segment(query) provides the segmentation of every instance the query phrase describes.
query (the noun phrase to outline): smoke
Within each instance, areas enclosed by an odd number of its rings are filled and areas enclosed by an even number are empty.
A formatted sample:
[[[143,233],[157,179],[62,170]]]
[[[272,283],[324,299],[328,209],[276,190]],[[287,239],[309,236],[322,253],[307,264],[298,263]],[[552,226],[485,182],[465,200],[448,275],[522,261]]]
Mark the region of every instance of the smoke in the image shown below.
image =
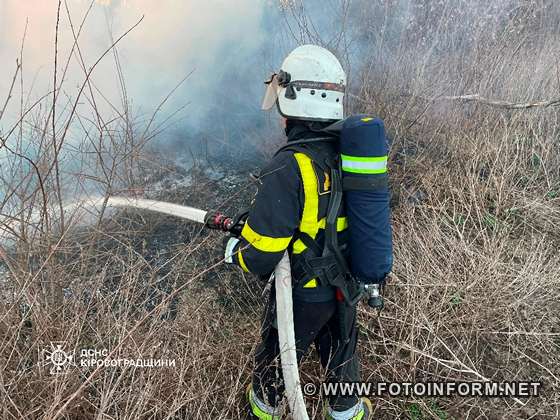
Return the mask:
[[[143,17],[142,22],[117,44],[117,56],[111,53],[103,58],[92,74],[97,106],[106,114],[115,115],[129,111],[143,125],[175,86],[188,75],[187,80],[177,88],[159,112],[158,123],[166,122],[167,130],[156,137],[156,145],[170,155],[186,153],[187,146],[204,140],[219,148],[235,148],[246,143],[248,137],[269,135],[263,130],[274,126],[275,119],[259,111],[264,79],[272,71],[277,70],[284,55],[297,45],[310,42],[326,46],[339,56],[349,73],[352,86],[358,86],[364,77],[375,79],[375,75],[397,76],[403,72],[395,58],[409,55],[419,57],[418,69],[447,55],[457,56],[484,32],[490,37],[512,36],[501,22],[530,3],[519,0],[501,0],[489,3],[482,0],[304,0],[159,0],[63,0],[61,4],[58,37],[57,87],[61,85],[63,68],[69,63],[59,101],[61,107],[68,106],[78,93],[86,75],[78,57],[83,57],[87,71],[115,40]],[[0,121],[0,133],[5,132],[22,112],[38,99],[53,91],[55,44],[58,0],[0,0],[0,107],[7,95],[25,34],[22,62],[23,83],[17,82],[5,115]],[[91,105],[90,93],[85,91],[81,103]],[[74,34],[79,32],[79,52],[74,47]],[[365,66],[367,74],[360,73]]]
[[[89,68],[114,40],[144,16],[142,23],[117,45],[127,99],[135,112],[142,114],[150,113],[183,78],[190,74],[189,78],[175,93],[167,105],[169,112],[189,102],[187,117],[193,125],[228,94],[220,82],[232,70],[241,71],[240,63],[251,65],[265,35],[261,28],[262,15],[268,6],[266,2],[249,0],[227,1],[220,0],[194,1],[160,0],[156,2],[149,0],[96,1],[92,4],[89,0],[67,0],[61,5],[58,41],[59,73],[70,55],[74,43],[71,22],[77,32],[83,17],[88,14],[79,38],[80,51]],[[15,61],[19,56],[22,39],[27,25],[23,55],[24,96],[31,95],[30,99],[41,97],[53,89],[53,79],[56,19],[58,0],[3,0],[0,4],[0,63],[0,92],[7,93],[15,67]],[[107,55],[92,74],[92,81],[96,87],[110,103],[123,106],[122,90],[113,55]],[[67,93],[71,97],[84,75],[77,58],[73,57],[65,77]],[[17,115],[18,109],[11,107],[12,116]]]
[[[277,129],[276,118],[260,111],[264,79],[273,71],[277,70],[283,57],[295,46],[309,42],[324,45],[334,50],[350,69],[351,56],[358,56],[350,43],[361,27],[350,25],[341,30],[348,2],[336,0],[327,1],[221,0],[198,1],[194,0],[63,0],[60,4],[60,18],[58,22],[57,57],[57,88],[62,86],[58,107],[67,109],[78,93],[85,79],[85,74],[113,42],[141,19],[141,23],[123,38],[116,46],[117,55],[107,53],[90,76],[95,92],[83,91],[78,111],[94,119],[90,104],[94,102],[107,119],[129,112],[142,126],[179,82],[188,76],[187,80],[177,88],[161,109],[156,123],[165,121],[167,130],[156,137],[156,145],[169,155],[182,154],[202,141],[211,143],[214,147],[238,150],[238,145],[248,144],[247,138],[267,135],[261,130],[272,127]],[[0,132],[6,132],[21,113],[36,101],[54,90],[55,40],[59,0],[1,0],[0,8],[0,103],[7,95],[18,58],[22,64],[22,81],[15,84],[12,99],[0,124]],[[78,36],[77,49],[73,36]]]
[[[0,120],[0,174],[6,187],[0,189],[0,199],[8,197],[13,185],[23,179],[29,180],[31,189],[37,189],[42,181],[51,190],[65,197],[81,196],[85,193],[104,194],[106,189],[131,188],[143,182],[132,169],[137,143],[142,143],[144,129],[157,109],[158,115],[150,126],[155,135],[150,144],[168,158],[192,163],[192,156],[205,156],[210,162],[225,158],[250,162],[253,169],[266,152],[258,143],[280,133],[277,115],[263,113],[260,108],[264,87],[263,82],[272,71],[278,70],[282,58],[294,47],[305,42],[323,43],[300,28],[297,4],[279,0],[160,0],[109,0],[0,0],[0,112],[7,97],[11,98]],[[316,15],[313,24],[314,30],[326,34],[338,26],[327,22],[338,17],[337,10]],[[60,175],[50,168],[57,145],[63,137],[64,143],[59,155]],[[37,177],[31,163],[24,158],[29,158],[48,174],[43,181]],[[56,115],[52,116],[53,92],[57,92]],[[20,126],[15,125],[21,115],[33,108]],[[13,79],[17,63],[21,65],[18,77]],[[118,183],[114,175],[114,165],[118,165]],[[129,139],[131,133],[136,142],[133,146]],[[84,83],[88,76],[92,86]],[[117,41],[116,49],[110,46]]]

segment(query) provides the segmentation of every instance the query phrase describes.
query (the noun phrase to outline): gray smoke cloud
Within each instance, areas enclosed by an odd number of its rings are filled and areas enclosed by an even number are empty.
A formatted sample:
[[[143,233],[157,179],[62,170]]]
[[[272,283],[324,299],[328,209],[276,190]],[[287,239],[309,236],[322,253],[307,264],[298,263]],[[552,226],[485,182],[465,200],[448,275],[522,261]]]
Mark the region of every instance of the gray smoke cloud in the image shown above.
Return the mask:
[[[262,129],[274,125],[275,119],[259,111],[264,79],[270,71],[277,70],[284,55],[297,45],[310,42],[326,46],[335,52],[344,63],[355,87],[364,78],[363,67],[368,69],[366,77],[375,79],[378,74],[397,75],[403,71],[394,57],[419,56],[418,69],[449,55],[457,55],[484,32],[489,37],[503,37],[505,32],[516,29],[502,25],[515,14],[532,7],[530,1],[500,0],[489,2],[478,0],[234,0],[159,0],[67,0],[62,2],[59,25],[58,54],[59,85],[66,59],[69,63],[60,105],[71,103],[85,77],[75,51],[72,56],[73,32],[80,30],[79,41],[80,53],[88,69],[115,39],[144,16],[144,20],[117,45],[122,78],[118,74],[113,54],[106,55],[92,74],[92,81],[99,92],[97,105],[109,114],[124,109],[121,81],[125,86],[126,98],[133,116],[146,120],[162,100],[185,76],[190,75],[163,107],[160,120],[180,109],[168,130],[155,140],[170,151],[180,151],[185,145],[205,138],[221,147],[243,145],[245,137],[263,135]],[[0,0],[0,103],[6,98],[25,31],[25,45],[23,51],[23,87],[16,83],[12,100],[0,125],[0,132],[5,131],[21,112],[18,97],[23,93],[24,108],[53,89],[55,31],[58,0]],[[410,44],[410,54],[402,49]]]
[[[225,158],[249,162],[254,167],[265,150],[258,143],[268,137],[281,135],[276,113],[266,114],[260,110],[265,78],[279,67],[283,57],[296,46],[306,42],[327,43],[312,35],[331,33],[340,8],[318,14],[310,26],[312,33],[302,27],[300,3],[279,0],[184,0],[111,0],[0,0],[0,111],[11,90],[11,98],[0,120],[0,158],[0,173],[8,185],[23,175],[36,182],[31,164],[12,151],[17,150],[45,168],[52,156],[54,141],[64,141],[60,156],[64,195],[72,197],[87,192],[103,193],[103,184],[96,182],[101,165],[106,167],[117,160],[124,173],[128,172],[126,160],[129,152],[123,141],[129,127],[122,122],[125,115],[132,121],[132,130],[137,134],[142,133],[156,108],[160,112],[150,128],[158,133],[149,143],[165,157],[192,163],[192,155],[210,154],[210,160]],[[100,59],[110,46],[138,22],[141,22],[119,41],[116,48]],[[186,81],[179,86],[160,109],[159,105],[186,75]],[[51,124],[54,90],[57,94],[55,122]],[[21,114],[31,108],[22,125],[14,126]],[[22,67],[12,86],[17,60]],[[86,74],[95,65],[90,77],[91,86],[85,84]],[[78,99],[76,113],[69,119],[74,102]],[[47,182],[56,182],[51,170]],[[315,9],[319,1],[307,3]],[[137,143],[143,136],[135,135]]]
[[[112,41],[144,16],[143,22],[117,45],[128,99],[135,111],[142,114],[151,112],[178,82],[192,72],[189,78],[171,98],[167,109],[172,110],[188,102],[188,118],[196,122],[228,94],[220,84],[232,64],[247,61],[259,48],[265,36],[261,24],[264,11],[272,7],[271,3],[250,0],[224,1],[216,0],[202,1],[145,0],[97,1],[92,4],[90,0],[66,0],[61,7],[58,43],[59,73],[68,58],[74,43],[70,19],[77,33],[83,17],[88,14],[79,37],[80,51],[88,67],[110,46]],[[52,91],[56,18],[58,0],[1,0],[0,5],[0,92],[7,93],[19,54],[23,36],[26,31],[23,55],[24,96],[30,95],[30,101]],[[92,81],[109,103],[118,104],[122,101],[115,63],[112,55],[108,55],[100,63],[92,75]],[[71,58],[64,87],[71,97],[76,87],[85,77],[76,58]],[[13,116],[17,115],[18,107],[10,107],[9,112]],[[248,103],[255,98],[247,98]]]
[[[247,145],[247,138],[263,136],[263,128],[278,128],[277,116],[263,113],[260,109],[266,75],[279,68],[283,57],[294,47],[305,42],[333,45],[334,21],[340,18],[340,1],[330,1],[332,7],[321,10],[319,1],[309,1],[305,4],[286,0],[188,0],[184,1],[170,0],[67,0],[61,2],[57,47],[57,88],[63,82],[58,102],[60,116],[77,95],[85,77],[80,56],[88,70],[114,41],[143,17],[142,22],[117,44],[117,56],[111,53],[101,60],[91,75],[96,105],[107,119],[128,109],[140,128],[173,88],[188,75],[187,80],[177,88],[161,109],[156,123],[166,121],[166,130],[158,135],[153,143],[168,156],[199,150],[201,141],[237,154],[240,145]],[[4,100],[10,87],[17,59],[21,59],[23,83],[17,82],[12,93],[12,99],[0,124],[0,132],[6,132],[21,113],[37,100],[53,91],[54,63],[58,0],[1,0],[0,8],[0,101]],[[86,88],[77,111],[94,118],[91,109],[92,97]],[[300,13],[313,15],[313,21],[301,20]],[[74,37],[78,33],[79,52],[75,47]],[[69,65],[62,81],[62,73],[68,60]],[[41,109],[44,113],[49,104],[46,100]],[[309,26],[310,31],[302,30],[302,23]],[[19,57],[23,40],[25,45]]]

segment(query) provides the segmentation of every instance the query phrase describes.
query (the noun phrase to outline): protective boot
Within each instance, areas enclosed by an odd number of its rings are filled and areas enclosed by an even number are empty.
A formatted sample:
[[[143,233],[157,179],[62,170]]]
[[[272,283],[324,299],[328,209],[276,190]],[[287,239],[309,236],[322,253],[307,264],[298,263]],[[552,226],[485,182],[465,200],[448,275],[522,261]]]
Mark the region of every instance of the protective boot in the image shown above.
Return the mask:
[[[373,408],[371,402],[368,398],[362,397],[359,402],[357,406],[343,412],[333,410],[326,406],[325,415],[325,420],[370,420],[372,417]]]
[[[263,401],[258,398],[254,393],[252,383],[250,383],[247,388],[246,393],[246,397],[249,404],[249,419],[254,420],[281,420],[281,407],[272,407],[268,405]]]

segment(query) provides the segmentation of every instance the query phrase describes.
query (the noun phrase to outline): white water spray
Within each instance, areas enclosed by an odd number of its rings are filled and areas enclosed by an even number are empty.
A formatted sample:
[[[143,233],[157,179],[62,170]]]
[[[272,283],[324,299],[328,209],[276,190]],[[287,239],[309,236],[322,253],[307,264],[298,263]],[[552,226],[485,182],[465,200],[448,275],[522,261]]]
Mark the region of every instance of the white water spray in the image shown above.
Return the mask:
[[[107,206],[116,208],[125,207],[140,209],[149,211],[153,211],[185,219],[199,223],[204,223],[207,211],[187,206],[154,200],[115,196],[107,198]],[[104,199],[96,199],[94,204],[97,208],[103,204]]]
[[[141,210],[152,211],[188,220],[199,223],[204,223],[204,219],[207,213],[207,211],[186,206],[165,202],[147,199],[128,197],[113,196],[109,198],[98,196],[77,200],[63,205],[63,209],[65,216],[70,216],[70,220],[75,224],[80,223],[88,225],[88,215],[93,215],[100,212],[104,205],[108,208],[133,208]],[[5,242],[14,239],[12,231],[18,231],[18,224],[25,223],[33,229],[40,221],[40,216],[37,212],[24,222],[15,218],[4,216],[0,218],[0,242]],[[50,214],[55,214],[53,210]]]

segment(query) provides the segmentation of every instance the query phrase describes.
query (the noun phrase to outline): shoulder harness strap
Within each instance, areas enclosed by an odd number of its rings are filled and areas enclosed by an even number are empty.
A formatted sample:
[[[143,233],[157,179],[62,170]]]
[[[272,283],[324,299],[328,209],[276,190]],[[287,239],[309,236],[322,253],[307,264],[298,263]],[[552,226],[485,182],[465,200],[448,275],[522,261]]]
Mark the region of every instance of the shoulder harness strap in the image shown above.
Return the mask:
[[[342,253],[338,244],[337,227],[337,221],[343,195],[340,161],[326,154],[308,147],[309,144],[331,141],[335,141],[333,137],[324,137],[291,142],[280,148],[276,153],[287,150],[306,155],[323,171],[330,174],[331,180],[331,194],[327,208],[327,213],[325,223],[325,241],[322,249],[311,235],[305,232],[300,232],[297,239],[301,240],[309,250],[309,257],[307,262],[314,276],[318,271],[323,282],[341,289],[345,295],[346,275],[350,272],[345,258]],[[339,268],[332,270],[333,265]]]
[[[305,154],[310,157],[313,162],[321,169],[326,172],[336,164],[329,156],[309,147],[308,145],[323,142],[331,142],[335,141],[335,137],[319,137],[315,138],[292,141],[283,146],[276,151],[275,156],[280,152],[288,150]]]

